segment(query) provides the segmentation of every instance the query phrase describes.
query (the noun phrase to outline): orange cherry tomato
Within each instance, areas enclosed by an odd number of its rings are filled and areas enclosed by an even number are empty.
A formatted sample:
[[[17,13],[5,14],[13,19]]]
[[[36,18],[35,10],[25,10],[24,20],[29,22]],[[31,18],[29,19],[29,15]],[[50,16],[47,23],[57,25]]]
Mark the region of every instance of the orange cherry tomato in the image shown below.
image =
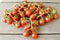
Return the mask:
[[[36,39],[37,37],[38,39],[38,35],[36,34],[32,34],[32,38]]]
[[[30,33],[28,32],[24,32],[23,35],[25,37],[29,37],[30,35]]]
[[[60,16],[56,13],[54,16],[55,19],[58,19],[59,17]]]

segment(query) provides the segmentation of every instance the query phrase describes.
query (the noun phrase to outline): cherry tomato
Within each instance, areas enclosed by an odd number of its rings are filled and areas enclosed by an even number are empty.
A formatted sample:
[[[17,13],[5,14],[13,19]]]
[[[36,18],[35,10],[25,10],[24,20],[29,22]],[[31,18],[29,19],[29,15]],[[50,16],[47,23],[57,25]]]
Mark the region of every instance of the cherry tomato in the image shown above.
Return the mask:
[[[7,20],[7,24],[12,24],[12,20]]]
[[[29,32],[25,32],[23,33],[24,37],[26,37],[30,36],[30,33]]]
[[[22,25],[26,25],[28,23],[22,20],[21,23]]]
[[[31,16],[31,12],[32,11],[28,10],[27,9],[26,14],[29,18]]]
[[[45,21],[47,22],[50,22],[51,20],[51,18],[47,17],[45,17]]]
[[[9,14],[6,16],[6,20],[7,24],[12,24],[12,18]]]
[[[30,16],[31,20],[35,20],[36,19],[36,15],[32,15]]]
[[[44,25],[45,23],[45,21],[40,19],[39,22],[40,25]]]
[[[32,6],[28,6],[29,11],[30,10],[34,10],[34,9]]]
[[[19,23],[17,24],[15,24],[16,29],[17,28],[20,28],[21,26],[21,24]]]
[[[27,23],[28,22],[24,21],[24,18],[21,18],[21,23],[22,25],[26,25]]]
[[[32,38],[36,39],[37,37],[38,39],[38,35],[36,34],[32,34]]]
[[[37,24],[32,24],[33,27],[37,26],[35,25]]]
[[[8,15],[9,19],[13,20],[12,19],[12,16],[9,15],[9,17]]]
[[[13,8],[15,9],[13,10],[18,11],[18,8],[16,7]]]
[[[12,16],[8,14],[6,14],[6,18],[10,20],[12,20]]]
[[[20,20],[20,16],[18,15],[16,15],[12,18],[17,21]]]
[[[4,18],[3,17],[3,22],[6,23],[6,19]]]
[[[44,15],[46,13],[39,11],[39,15]]]
[[[24,30],[30,30],[30,27],[28,27],[24,26]]]
[[[14,11],[13,10],[12,15],[14,15],[14,16],[18,14],[18,11]]]
[[[20,10],[23,11],[24,11],[24,10],[23,6]]]
[[[20,19],[17,17],[15,17],[14,20],[18,21]]]
[[[60,16],[56,13],[54,16],[55,19],[58,19],[59,17]]]

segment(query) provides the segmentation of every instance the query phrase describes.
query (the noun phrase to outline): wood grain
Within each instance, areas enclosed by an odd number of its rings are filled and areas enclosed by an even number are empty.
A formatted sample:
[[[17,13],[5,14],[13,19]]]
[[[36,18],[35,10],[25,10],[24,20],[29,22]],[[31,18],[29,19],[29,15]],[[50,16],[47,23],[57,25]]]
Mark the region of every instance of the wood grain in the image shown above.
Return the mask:
[[[8,25],[2,22],[3,16],[3,10],[6,9],[12,9],[13,8],[15,4],[20,4],[18,3],[0,3],[0,33],[16,33],[14,34],[23,33],[24,32],[23,27],[19,29],[16,28],[12,25]],[[57,20],[55,20],[51,22],[46,24],[47,25],[41,26],[39,28],[39,32],[37,33],[44,33],[42,34],[47,33],[60,33],[60,18]],[[58,12],[60,16],[60,4],[52,3],[43,3],[44,5],[49,6],[49,5],[56,9]]]

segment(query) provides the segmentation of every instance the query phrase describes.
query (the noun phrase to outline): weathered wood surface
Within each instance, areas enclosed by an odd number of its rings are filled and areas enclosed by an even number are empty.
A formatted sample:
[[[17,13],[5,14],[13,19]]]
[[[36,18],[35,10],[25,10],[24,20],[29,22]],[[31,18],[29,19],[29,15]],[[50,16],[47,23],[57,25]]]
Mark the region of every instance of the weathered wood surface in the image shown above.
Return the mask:
[[[0,40],[35,40],[31,38],[33,37],[31,37],[31,36],[27,38],[25,38],[21,35],[0,35]],[[39,38],[35,39],[38,40],[60,40],[60,35],[39,35]]]
[[[27,0],[30,2],[60,2],[60,0]],[[20,2],[24,0],[22,0],[0,0],[0,2]]]
[[[0,33],[15,33],[15,34],[19,33],[23,33],[24,29],[23,31],[23,27],[19,29],[16,28],[12,25],[8,25],[4,23],[3,24],[2,18],[3,20],[3,10],[5,9],[9,9],[13,8],[15,4],[20,4],[18,3],[0,3]],[[57,20],[55,20],[51,22],[46,24],[47,25],[41,26],[40,25],[40,29],[38,33],[60,33],[60,18]],[[52,3],[43,3],[44,5],[49,6],[49,5],[56,9],[58,12],[60,16],[60,4]]]

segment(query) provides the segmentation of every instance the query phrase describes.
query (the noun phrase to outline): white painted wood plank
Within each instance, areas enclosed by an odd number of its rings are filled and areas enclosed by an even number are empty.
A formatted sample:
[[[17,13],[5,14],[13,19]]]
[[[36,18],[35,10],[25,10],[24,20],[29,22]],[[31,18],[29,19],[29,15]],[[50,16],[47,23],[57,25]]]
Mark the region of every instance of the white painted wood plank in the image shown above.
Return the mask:
[[[30,2],[60,2],[60,0],[27,0]],[[22,2],[24,0],[0,0],[0,2]]]
[[[18,4],[16,3],[0,3],[0,33],[23,33],[24,29],[23,31],[23,27],[19,29],[16,28],[12,25],[8,25],[2,22],[3,15],[3,11],[4,9],[8,9],[13,8],[15,4]],[[40,29],[38,33],[60,33],[60,18],[57,20],[55,20],[43,26],[40,26]],[[60,16],[60,4],[56,4],[52,3],[54,4],[50,3],[44,3],[45,5],[49,5],[53,7],[58,11],[58,12]]]
[[[31,36],[27,38],[25,38],[21,35],[0,35],[0,40],[34,40],[33,38]],[[40,36],[36,39],[35,40],[55,40],[60,40],[60,35],[38,35]]]

